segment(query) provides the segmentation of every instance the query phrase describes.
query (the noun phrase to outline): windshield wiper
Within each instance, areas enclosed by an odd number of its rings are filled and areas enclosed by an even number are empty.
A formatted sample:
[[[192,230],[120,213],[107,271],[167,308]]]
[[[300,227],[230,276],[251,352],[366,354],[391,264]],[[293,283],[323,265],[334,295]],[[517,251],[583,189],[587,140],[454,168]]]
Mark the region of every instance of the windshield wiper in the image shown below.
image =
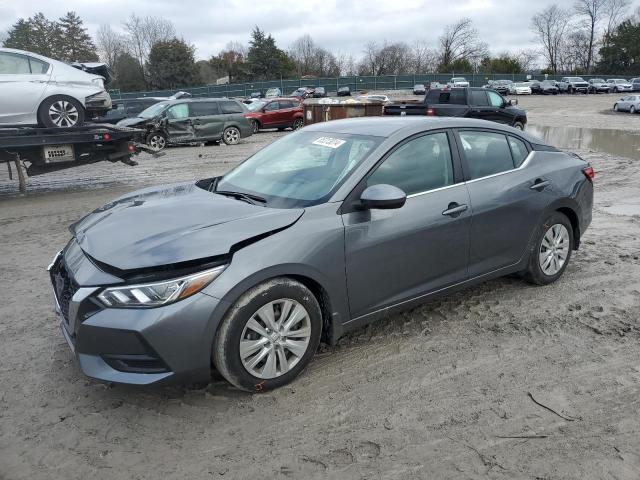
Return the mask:
[[[213,194],[214,193],[226,196],[233,197],[239,200],[243,200],[255,205],[259,203],[266,204],[267,200],[262,197],[255,195],[241,192],[213,190]]]

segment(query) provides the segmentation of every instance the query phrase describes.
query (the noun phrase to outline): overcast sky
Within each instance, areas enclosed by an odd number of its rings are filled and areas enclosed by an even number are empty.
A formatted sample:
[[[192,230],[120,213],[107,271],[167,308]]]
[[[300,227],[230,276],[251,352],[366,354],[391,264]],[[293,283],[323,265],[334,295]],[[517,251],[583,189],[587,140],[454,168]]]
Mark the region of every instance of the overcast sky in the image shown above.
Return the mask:
[[[58,18],[71,9],[77,12],[93,35],[100,24],[108,23],[117,30],[130,14],[161,16],[173,22],[179,35],[196,46],[197,59],[205,59],[218,52],[230,41],[238,41],[247,45],[251,29],[256,25],[274,36],[278,45],[285,50],[299,36],[307,32],[321,45],[335,53],[350,53],[357,57],[361,56],[363,45],[369,41],[404,41],[410,44],[419,39],[435,47],[437,39],[445,26],[463,17],[471,18],[482,39],[488,43],[493,54],[506,50],[514,51],[536,47],[530,28],[530,20],[534,13],[555,2],[551,0],[480,0],[432,1],[405,0],[329,1],[302,0],[290,1],[268,0],[0,0],[0,32],[6,31],[18,18],[31,16],[40,11],[50,18]],[[640,5],[640,0],[633,0],[630,11]],[[572,0],[567,0],[561,4],[572,5]]]

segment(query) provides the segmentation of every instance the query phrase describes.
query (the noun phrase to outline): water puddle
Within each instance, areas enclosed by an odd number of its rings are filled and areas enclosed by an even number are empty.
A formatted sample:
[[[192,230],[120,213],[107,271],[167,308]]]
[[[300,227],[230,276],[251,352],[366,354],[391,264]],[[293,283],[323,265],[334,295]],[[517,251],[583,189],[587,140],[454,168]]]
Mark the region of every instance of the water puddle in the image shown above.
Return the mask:
[[[624,131],[609,129],[599,129],[568,127],[557,127],[539,126],[528,124],[526,132],[543,139],[552,145],[562,149],[572,149],[591,150],[634,159],[640,159],[640,132]]]

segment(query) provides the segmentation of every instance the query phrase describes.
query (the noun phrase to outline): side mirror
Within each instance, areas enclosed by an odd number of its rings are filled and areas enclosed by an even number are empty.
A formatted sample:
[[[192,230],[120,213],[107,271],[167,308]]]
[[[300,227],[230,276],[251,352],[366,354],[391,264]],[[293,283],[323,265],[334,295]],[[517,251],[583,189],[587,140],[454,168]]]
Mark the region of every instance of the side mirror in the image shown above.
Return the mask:
[[[394,186],[386,184],[381,184],[368,187],[363,191],[360,197],[361,205],[361,209],[397,209],[402,207],[406,201],[406,194],[400,189]]]

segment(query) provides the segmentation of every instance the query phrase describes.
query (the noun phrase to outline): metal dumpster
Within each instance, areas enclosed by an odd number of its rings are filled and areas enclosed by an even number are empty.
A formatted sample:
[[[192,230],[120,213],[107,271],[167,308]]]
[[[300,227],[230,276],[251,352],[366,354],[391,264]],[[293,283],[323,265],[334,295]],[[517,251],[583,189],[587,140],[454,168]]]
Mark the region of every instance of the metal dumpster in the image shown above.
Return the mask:
[[[369,116],[383,116],[383,104],[369,103],[329,104],[309,103],[308,105],[305,101],[304,112],[305,125],[309,125],[315,123],[341,119]]]

